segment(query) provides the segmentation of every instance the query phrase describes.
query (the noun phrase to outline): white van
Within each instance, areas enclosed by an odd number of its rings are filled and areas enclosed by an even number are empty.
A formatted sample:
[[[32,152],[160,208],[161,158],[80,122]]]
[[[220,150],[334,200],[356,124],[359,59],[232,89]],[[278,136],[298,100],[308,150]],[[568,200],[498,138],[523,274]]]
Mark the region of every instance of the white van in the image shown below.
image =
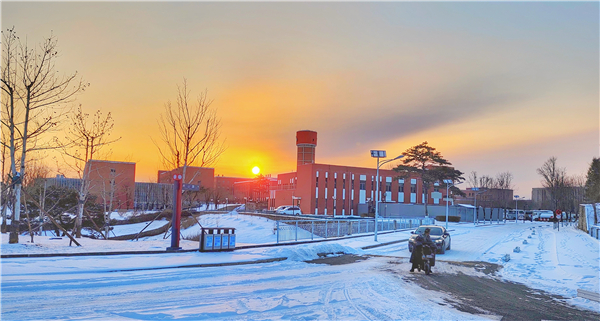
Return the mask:
[[[515,220],[516,217],[519,220],[523,220],[525,217],[525,211],[523,210],[508,210],[506,214],[506,219],[509,220]]]

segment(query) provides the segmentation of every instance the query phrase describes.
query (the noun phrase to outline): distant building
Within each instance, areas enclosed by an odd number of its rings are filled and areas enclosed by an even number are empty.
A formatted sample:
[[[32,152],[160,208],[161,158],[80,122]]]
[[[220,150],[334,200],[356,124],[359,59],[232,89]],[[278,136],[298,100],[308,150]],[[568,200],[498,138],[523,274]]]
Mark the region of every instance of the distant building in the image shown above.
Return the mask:
[[[136,182],[135,187],[134,208],[138,210],[160,210],[168,208],[172,206],[173,186],[172,184],[156,183]]]
[[[282,205],[299,205],[303,213],[309,213],[329,215],[358,215],[366,213],[375,200],[376,186],[376,169],[315,163],[315,153],[317,141],[317,132],[303,130],[297,132],[296,138],[297,152],[297,172],[277,174],[277,184],[274,188],[275,202],[270,205],[270,210]],[[398,179],[398,173],[392,170],[379,169],[379,190],[381,202],[415,204],[421,204],[442,205],[446,190],[436,185],[430,187],[428,195],[423,194],[423,182],[415,175],[405,179]]]
[[[56,177],[52,178],[47,178],[46,181],[46,187],[55,186],[76,190],[79,190],[81,186],[81,180],[76,178],[67,178],[63,175],[58,174],[60,175],[56,175]]]
[[[183,183],[187,184],[198,185],[203,189],[214,189],[214,168],[209,168],[192,166],[188,166],[186,169],[185,181]],[[167,171],[163,170],[158,172],[157,181],[159,183],[172,184],[174,180],[173,179],[173,175],[183,175],[183,167],[180,167],[173,170]]]
[[[478,207],[510,208],[514,208],[513,189],[487,189],[481,188],[478,190],[474,190],[471,188],[467,188],[461,191],[466,195],[463,197],[455,195],[454,200],[456,204],[463,204],[474,205],[475,201],[475,195],[477,195],[477,203]]]
[[[551,193],[550,195],[550,190],[546,188],[532,188],[532,202],[535,209],[546,209],[553,210],[554,208],[554,204],[552,204]]]
[[[129,162],[124,162],[100,160],[89,160],[84,171],[89,172],[89,193],[98,196],[98,202],[102,202],[113,209],[134,209],[135,181],[135,163]]]
[[[579,207],[579,204],[583,204],[585,197],[585,188],[582,186],[570,186],[557,189],[556,194],[556,200],[552,199],[552,194],[550,188],[532,188],[532,207],[535,209],[555,210],[558,208],[564,211],[572,213],[576,213]]]

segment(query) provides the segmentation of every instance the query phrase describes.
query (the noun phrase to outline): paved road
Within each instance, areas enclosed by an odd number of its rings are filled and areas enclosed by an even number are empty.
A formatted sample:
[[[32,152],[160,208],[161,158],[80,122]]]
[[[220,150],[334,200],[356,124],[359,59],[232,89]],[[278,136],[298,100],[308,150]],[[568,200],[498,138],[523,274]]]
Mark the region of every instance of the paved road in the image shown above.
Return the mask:
[[[522,284],[506,281],[492,277],[480,277],[460,273],[454,274],[437,273],[427,276],[421,273],[415,273],[404,277],[405,279],[415,283],[428,290],[450,293],[450,299],[446,299],[446,302],[461,311],[476,314],[489,314],[499,316],[499,320],[600,320],[600,314],[589,310],[583,310],[563,302],[566,298],[544,292],[540,290],[532,289]],[[490,263],[478,262],[452,263],[448,262],[438,262],[439,265],[449,264],[454,265],[460,265],[477,269],[491,276],[499,267]]]
[[[502,280],[494,276],[501,266],[485,262],[446,262],[438,261],[433,272],[441,271],[428,276],[423,273],[406,273],[407,259],[394,257],[388,263],[387,271],[400,276],[402,280],[416,284],[427,290],[435,291],[451,295],[444,302],[463,312],[478,315],[488,315],[503,320],[600,320],[600,314],[593,311],[580,309],[565,302],[566,298],[539,290],[530,288],[522,284]],[[350,264],[365,259],[359,256],[349,255],[317,259],[310,263],[323,263],[334,265]],[[489,277],[483,277],[469,275],[462,273],[447,273],[453,266],[481,271]]]

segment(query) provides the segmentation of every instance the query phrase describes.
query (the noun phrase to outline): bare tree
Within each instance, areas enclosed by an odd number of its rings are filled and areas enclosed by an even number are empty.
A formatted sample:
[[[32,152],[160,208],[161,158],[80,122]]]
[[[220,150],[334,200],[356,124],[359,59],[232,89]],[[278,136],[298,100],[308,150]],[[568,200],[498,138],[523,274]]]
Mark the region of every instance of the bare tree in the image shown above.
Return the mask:
[[[221,122],[217,115],[217,110],[211,108],[212,100],[208,100],[206,91],[198,96],[196,104],[192,104],[186,78],[178,88],[176,105],[172,105],[170,101],[165,104],[165,113],[160,116],[159,125],[162,144],[155,142],[163,161],[163,165],[169,169],[183,168],[183,183],[191,183],[194,179],[186,179],[186,171],[188,166],[206,167],[215,163],[226,148],[220,138],[221,130]]]
[[[2,103],[2,126],[6,127],[9,135],[7,142],[10,155],[11,166],[10,170],[15,199],[14,213],[10,231],[9,243],[18,243],[18,227],[20,218],[22,179],[26,174],[25,163],[29,151],[55,147],[41,140],[44,134],[57,126],[65,113],[64,106],[75,98],[75,95],[84,90],[86,86],[78,77],[76,73],[60,77],[55,67],[55,61],[58,56],[56,39],[52,34],[41,43],[38,47],[30,48],[27,43],[21,42],[13,27],[2,33],[2,69],[1,73]]]
[[[79,174],[81,181],[81,185],[78,192],[79,201],[78,210],[75,226],[75,233],[77,238],[81,238],[81,231],[85,201],[88,195],[90,188],[90,179],[91,165],[89,161],[94,159],[102,149],[104,147],[119,140],[121,138],[112,139],[110,137],[114,124],[110,111],[105,117],[99,110],[94,114],[90,124],[88,120],[89,114],[83,112],[81,105],[77,108],[77,112],[69,117],[71,123],[67,133],[66,142],[63,146],[64,154],[75,160],[70,166]]]
[[[512,173],[508,172],[501,172],[503,173],[498,173],[495,179],[499,189],[511,189],[513,188],[512,181],[513,177]]]
[[[542,177],[542,185],[549,190],[551,199],[553,204],[554,210],[558,209],[561,191],[565,185],[566,176],[566,172],[565,168],[557,167],[557,157],[551,157],[541,167],[537,169],[538,174]]]
[[[466,180],[468,185],[472,188],[476,188],[479,187],[479,183],[480,183],[477,172],[472,170]]]

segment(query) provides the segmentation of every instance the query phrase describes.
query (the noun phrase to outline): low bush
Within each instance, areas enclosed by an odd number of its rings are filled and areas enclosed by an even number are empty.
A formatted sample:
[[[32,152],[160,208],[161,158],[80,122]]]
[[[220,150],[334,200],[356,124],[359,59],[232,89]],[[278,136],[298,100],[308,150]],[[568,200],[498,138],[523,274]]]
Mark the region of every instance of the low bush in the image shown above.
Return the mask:
[[[460,222],[460,216],[448,216],[448,221],[451,222]],[[445,222],[446,220],[446,216],[444,215],[439,215],[441,216],[437,216],[434,218],[438,221]]]

